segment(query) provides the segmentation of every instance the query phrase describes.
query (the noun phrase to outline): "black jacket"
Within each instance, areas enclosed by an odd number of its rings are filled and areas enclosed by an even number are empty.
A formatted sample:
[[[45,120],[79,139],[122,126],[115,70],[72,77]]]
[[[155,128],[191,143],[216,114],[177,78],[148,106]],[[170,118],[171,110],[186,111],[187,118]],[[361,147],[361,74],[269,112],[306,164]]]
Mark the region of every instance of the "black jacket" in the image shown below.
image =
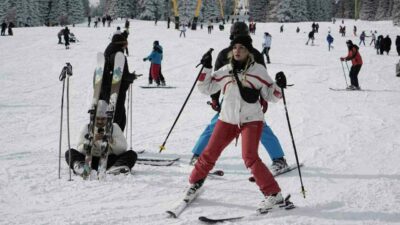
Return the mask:
[[[100,99],[104,100],[108,102],[109,100],[111,88],[112,75],[112,71],[114,67],[114,62],[115,56],[117,52],[123,52],[123,48],[120,44],[110,43],[104,52],[105,62],[103,76],[102,86],[100,95]],[[121,94],[121,91],[126,91],[129,86],[129,84],[133,82],[134,78],[135,78],[133,74],[129,73],[129,71],[126,56],[125,58],[125,62],[123,72],[121,85],[119,93],[120,92]]]
[[[397,42],[395,42],[397,47],[400,47],[400,36],[397,36],[396,41]]]

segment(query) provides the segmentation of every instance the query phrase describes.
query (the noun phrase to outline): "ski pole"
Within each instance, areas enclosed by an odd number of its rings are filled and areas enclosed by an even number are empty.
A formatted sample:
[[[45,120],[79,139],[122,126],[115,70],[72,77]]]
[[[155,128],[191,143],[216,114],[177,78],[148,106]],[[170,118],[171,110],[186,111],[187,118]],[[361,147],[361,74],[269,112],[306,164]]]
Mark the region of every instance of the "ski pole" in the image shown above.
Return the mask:
[[[63,67],[58,80],[63,81],[62,95],[61,104],[61,111],[60,128],[59,149],[59,171],[58,169],[59,180],[61,177],[61,155],[62,135],[63,117],[64,99],[65,87],[66,85],[67,97],[67,135],[69,154],[69,165],[71,164],[70,138],[69,123],[69,76],[72,76],[72,66],[70,63],[66,63],[67,65]],[[71,170],[69,166],[70,180],[71,180]],[[67,83],[65,86],[65,78],[67,78]]]
[[[350,73],[350,69],[346,60],[346,65],[349,73]]]
[[[343,64],[343,61],[341,61],[341,63],[342,67],[345,80],[346,84],[346,87],[348,87],[348,85],[345,71]],[[346,62],[346,64],[347,64],[347,63]]]
[[[132,84],[130,90],[129,96],[130,94],[130,116],[129,114],[130,120],[129,118],[130,126],[130,150],[133,150],[132,143],[132,131],[133,127],[132,125],[133,119],[132,121],[133,106],[132,101],[133,103],[132,92],[133,94],[132,86]]]
[[[67,117],[67,136],[69,155],[69,165],[71,165],[71,157],[72,157],[70,141],[70,131],[69,114],[69,77],[72,76],[72,65],[69,63],[65,63],[67,64],[66,68],[67,80]],[[69,169],[69,181],[72,181],[72,172],[70,166]]]
[[[59,75],[59,80],[63,82],[62,92],[61,103],[61,111],[60,126],[59,143],[59,157],[58,178],[61,179],[61,154],[62,136],[63,118],[63,112],[64,100],[65,84],[65,80],[66,74],[65,67],[64,67],[61,72],[60,77]]]
[[[285,111],[286,112],[286,116],[288,124],[289,130],[291,137],[294,150],[297,166],[299,174],[299,176],[301,184],[301,193],[302,193],[304,198],[306,197],[305,194],[305,189],[303,184],[301,172],[298,156],[294,139],[290,123],[289,116],[287,108],[287,106],[284,91],[283,87],[282,89],[281,87]]]
[[[165,151],[165,145],[171,133],[179,118],[189,98],[193,91],[198,79],[200,76],[204,68],[204,66],[203,64],[196,78],[195,82],[194,82],[190,91],[186,98],[186,99],[179,112],[176,118],[163,143],[160,147],[160,149],[159,153],[161,153],[164,149]],[[207,52],[206,54],[211,54],[214,49],[212,48],[210,48]],[[202,64],[201,62],[195,67],[197,67]]]

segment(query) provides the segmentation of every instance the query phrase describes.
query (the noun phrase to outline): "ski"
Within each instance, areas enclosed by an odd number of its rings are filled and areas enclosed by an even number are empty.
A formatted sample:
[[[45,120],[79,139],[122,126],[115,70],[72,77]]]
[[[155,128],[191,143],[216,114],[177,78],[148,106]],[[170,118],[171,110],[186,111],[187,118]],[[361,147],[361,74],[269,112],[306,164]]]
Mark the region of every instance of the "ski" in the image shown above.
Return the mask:
[[[212,171],[207,175],[210,176],[216,176],[220,177],[224,176],[224,171],[222,170],[214,170],[216,171]]]
[[[86,153],[84,165],[84,170],[82,176],[85,180],[89,178],[91,173],[91,169],[92,155],[91,151],[94,144],[94,129],[96,121],[96,115],[98,100],[100,95],[103,77],[103,71],[105,60],[103,53],[99,52],[97,54],[97,64],[96,68],[94,72],[93,81],[93,96],[91,106],[88,112],[90,115],[90,120],[88,126],[88,132],[85,136],[86,140],[84,146]]]
[[[168,89],[177,88],[174,86],[139,86],[142,88],[148,89],[155,88]]]
[[[157,166],[169,166],[173,165],[177,160],[178,162],[180,158],[179,157],[177,158],[170,159],[156,158],[138,158],[136,162],[136,163],[144,165]]]
[[[354,91],[364,91],[362,89],[358,90],[349,89],[345,88],[329,88],[330,90],[335,91],[351,91],[349,92]]]
[[[106,177],[107,164],[109,151],[109,141],[112,137],[113,129],[113,118],[114,118],[117,101],[123,73],[123,69],[125,64],[125,57],[122,52],[116,52],[114,59],[114,65],[112,73],[111,90],[109,103],[107,111],[107,123],[103,140],[101,147],[102,151],[98,170],[98,178],[102,180]]]
[[[232,217],[221,218],[217,219],[211,218],[204,216],[200,216],[198,219],[203,222],[210,224],[220,223],[225,222],[239,221],[240,220],[247,219],[264,215],[268,214],[270,212],[274,211],[274,209],[270,209],[272,210],[265,211],[261,211],[257,210],[257,212],[248,215]],[[283,204],[281,205],[280,205],[278,209],[281,209],[290,210],[295,208],[294,204],[290,201],[290,195],[288,195],[285,199]]]
[[[199,196],[202,191],[203,193],[203,189],[199,189],[195,194],[192,199],[188,199],[186,196],[175,205],[171,210],[167,210],[166,213],[170,216],[168,217],[174,218],[178,218],[181,213]]]
[[[136,150],[134,151],[138,154],[143,154],[145,151],[145,149],[141,149],[143,150]]]
[[[272,173],[273,176],[276,177],[283,174],[287,173],[298,168],[297,164],[293,164],[289,166],[283,170],[280,171],[275,173]],[[249,181],[251,182],[255,182],[255,178],[252,176],[253,177],[249,177]],[[300,167],[304,166],[303,165],[303,163],[300,163]]]

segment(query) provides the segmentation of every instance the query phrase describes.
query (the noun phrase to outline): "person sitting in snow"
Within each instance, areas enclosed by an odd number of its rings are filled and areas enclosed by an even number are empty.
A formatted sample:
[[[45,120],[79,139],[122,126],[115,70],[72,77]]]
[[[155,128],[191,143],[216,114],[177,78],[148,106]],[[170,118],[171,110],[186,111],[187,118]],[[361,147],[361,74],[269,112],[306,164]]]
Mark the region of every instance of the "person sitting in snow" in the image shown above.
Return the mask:
[[[127,151],[127,142],[123,132],[117,124],[113,122],[112,132],[112,136],[109,142],[109,147],[108,151],[109,153],[107,163],[107,173],[112,174],[126,173],[130,171],[135,164],[138,155],[132,150]],[[94,132],[94,142],[90,152],[92,156],[91,166],[92,170],[97,170],[98,168],[100,157],[102,153],[100,148],[104,136],[107,120],[107,110],[108,104],[103,100],[99,100],[96,115],[96,120]],[[88,153],[85,148],[85,144],[87,143],[87,135],[89,132],[89,125],[85,125],[80,132],[77,149],[71,149],[65,152],[65,158],[67,163],[76,175],[83,175],[85,161],[85,157]]]

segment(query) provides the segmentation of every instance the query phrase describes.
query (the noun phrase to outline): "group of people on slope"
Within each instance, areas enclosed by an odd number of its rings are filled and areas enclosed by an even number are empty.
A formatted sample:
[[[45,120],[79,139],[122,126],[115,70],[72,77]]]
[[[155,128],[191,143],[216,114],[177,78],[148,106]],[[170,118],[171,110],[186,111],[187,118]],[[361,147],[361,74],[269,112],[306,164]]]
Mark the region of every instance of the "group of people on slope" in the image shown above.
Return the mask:
[[[58,44],[63,44],[62,41],[62,37],[64,37],[64,42],[66,49],[67,49],[71,48],[68,46],[70,46],[71,36],[70,38],[71,33],[68,27],[66,25],[66,27],[60,30],[57,34],[58,40]]]
[[[265,122],[264,117],[269,102],[278,102],[282,97],[282,88],[286,88],[286,77],[282,71],[277,74],[274,81],[269,75],[265,66],[263,55],[253,47],[252,42],[247,25],[242,22],[237,22],[231,28],[230,45],[219,53],[215,65],[214,73],[212,69],[212,57],[210,52],[206,53],[200,61],[204,68],[198,79],[198,89],[202,94],[212,95],[213,108],[219,112],[213,119],[212,132],[207,128],[206,142],[203,135],[199,138],[203,140],[203,145],[198,150],[192,160],[194,167],[189,178],[190,185],[185,198],[189,199],[193,197],[203,184],[209,172],[213,167],[221,153],[230,142],[240,135],[242,136],[242,156],[245,164],[250,170],[253,175],[255,182],[264,196],[259,208],[261,210],[268,210],[279,206],[284,203],[281,189],[268,168],[261,160],[258,154],[258,147],[260,140],[266,147],[273,161],[272,169],[276,170],[287,166],[283,151],[277,139]],[[127,146],[123,131],[125,127],[125,113],[124,104],[126,91],[131,83],[136,79],[136,75],[129,72],[125,56],[125,64],[115,112],[112,137],[110,145],[110,154],[107,166],[109,172],[115,174],[127,172],[134,166],[137,156],[132,150],[127,151]],[[115,54],[127,47],[127,39],[120,34],[115,34],[104,52],[105,62],[102,87],[96,115],[96,131],[95,142],[92,152],[94,157],[100,154],[98,141],[102,140],[104,134],[102,132],[106,123],[110,89],[112,76],[109,72],[113,65]],[[75,174],[81,174],[83,170],[84,158],[86,153],[83,147],[89,127],[85,124],[80,135],[77,150],[71,149],[65,153],[67,162]],[[153,51],[162,51],[158,43],[154,41]],[[93,160],[91,167],[96,170],[96,160]],[[159,69],[156,65],[151,71],[151,75]],[[156,58],[152,54],[143,60]],[[218,100],[221,92],[224,100]]]

